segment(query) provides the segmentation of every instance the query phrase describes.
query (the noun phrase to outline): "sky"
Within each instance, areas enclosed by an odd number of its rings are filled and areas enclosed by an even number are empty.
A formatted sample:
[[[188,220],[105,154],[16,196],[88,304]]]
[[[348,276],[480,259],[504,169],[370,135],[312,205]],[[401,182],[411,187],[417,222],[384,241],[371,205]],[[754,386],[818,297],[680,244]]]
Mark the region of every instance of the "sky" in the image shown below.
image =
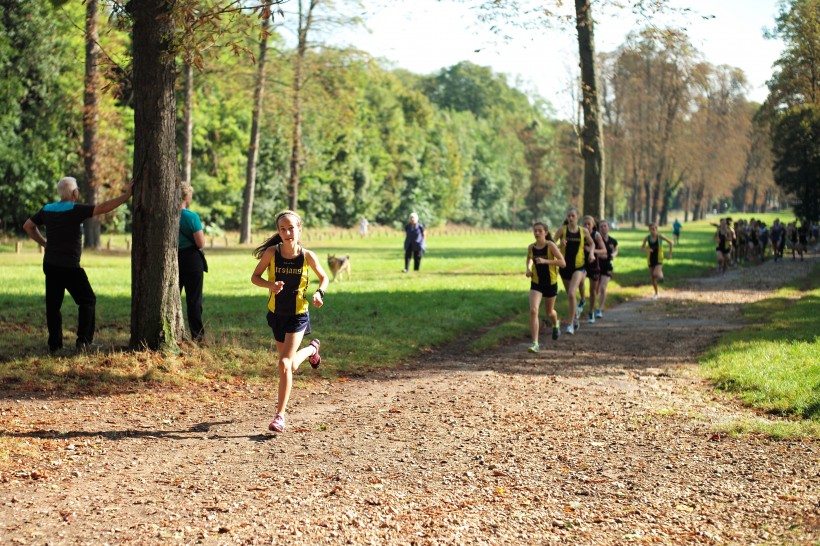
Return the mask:
[[[535,92],[552,103],[558,115],[571,118],[574,107],[570,88],[577,72],[578,52],[574,26],[537,32],[510,28],[506,40],[489,31],[489,24],[478,22],[474,14],[465,4],[448,0],[363,0],[367,10],[367,30],[341,35],[337,39],[389,61],[392,66],[420,74],[430,74],[463,61],[491,67],[495,72],[506,74],[509,82],[525,92]],[[766,82],[772,74],[772,65],[782,52],[783,43],[763,38],[764,28],[772,28],[777,11],[777,0],[670,0],[678,8],[690,8],[698,14],[678,15],[669,19],[678,26],[685,26],[691,42],[707,62],[716,65],[724,64],[743,69],[749,82],[747,97],[761,103],[767,96]],[[614,10],[596,14],[595,39],[597,52],[613,51],[622,44],[627,34],[640,26],[628,11]],[[574,2],[565,0],[570,10]]]

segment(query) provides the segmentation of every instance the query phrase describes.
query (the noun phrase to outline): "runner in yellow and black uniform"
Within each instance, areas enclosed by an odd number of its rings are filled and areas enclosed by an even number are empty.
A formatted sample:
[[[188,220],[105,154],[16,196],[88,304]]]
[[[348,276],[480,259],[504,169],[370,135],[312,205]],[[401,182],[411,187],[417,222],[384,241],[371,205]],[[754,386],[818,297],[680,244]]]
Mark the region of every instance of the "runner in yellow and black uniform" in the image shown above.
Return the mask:
[[[302,230],[302,220],[295,211],[285,210],[276,217],[277,233],[255,249],[254,254],[259,260],[250,280],[253,284],[269,290],[267,321],[273,332],[277,350],[279,378],[277,412],[268,429],[281,434],[285,429],[285,415],[292,387],[293,374],[306,359],[314,369],[321,364],[319,339],[314,339],[305,347],[299,348],[305,334],[311,332],[308,306],[311,302],[317,309],[324,305],[324,291],[327,287],[329,280],[314,252],[306,249],[298,243]],[[314,271],[320,283],[309,301],[306,295],[309,283],[308,269]]]
[[[642,244],[641,250],[648,254],[648,264],[650,276],[654,291],[653,298],[657,299],[658,295],[658,285],[664,282],[664,278],[662,268],[664,259],[663,244],[665,240],[669,245],[668,259],[672,257],[673,242],[668,238],[658,232],[658,228],[656,223],[652,223],[648,226],[649,234],[645,238]]]
[[[576,305],[576,296],[585,274],[585,268],[583,246],[586,245],[592,248],[595,244],[589,232],[578,224],[579,213],[577,208],[572,207],[568,210],[565,224],[556,232],[556,242],[564,257],[566,263],[565,267],[558,270],[568,297],[569,311],[567,333],[573,335],[579,326],[578,314],[583,310]]]
[[[719,227],[713,237],[716,243],[716,255],[718,267],[718,271],[721,275],[725,273],[728,268],[729,263],[731,259],[732,243],[734,239],[734,233],[732,229],[729,225],[726,219],[721,219]]]
[[[564,258],[557,246],[553,241],[547,225],[541,222],[533,224],[533,232],[535,239],[535,243],[529,245],[526,264],[526,275],[531,278],[531,284],[529,297],[530,305],[530,325],[532,341],[528,351],[536,353],[540,351],[539,340],[539,334],[540,320],[538,315],[542,298],[545,303],[546,313],[552,325],[552,339],[557,340],[560,334],[560,325],[557,313],[554,308],[555,299],[558,291],[558,268],[565,265]]]

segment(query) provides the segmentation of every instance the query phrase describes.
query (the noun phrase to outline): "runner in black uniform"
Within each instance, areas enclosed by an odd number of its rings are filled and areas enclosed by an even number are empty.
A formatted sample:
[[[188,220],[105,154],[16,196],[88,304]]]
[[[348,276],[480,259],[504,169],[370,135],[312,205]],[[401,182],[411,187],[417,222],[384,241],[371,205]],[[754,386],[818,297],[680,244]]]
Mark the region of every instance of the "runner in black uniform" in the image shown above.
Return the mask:
[[[578,225],[578,209],[573,207],[568,210],[565,224],[557,232],[556,242],[564,257],[566,264],[565,268],[560,268],[559,273],[568,296],[569,311],[567,333],[573,335],[579,326],[578,317],[578,309],[576,303],[576,294],[584,277],[585,269],[583,245],[594,246],[594,242],[586,229]]]
[[[716,243],[716,249],[717,267],[718,271],[721,275],[725,274],[729,264],[731,251],[731,243],[733,236],[726,219],[721,219],[720,224],[713,237]]]
[[[558,268],[566,264],[560,251],[553,241],[547,225],[541,222],[533,224],[533,232],[535,239],[535,243],[529,245],[526,263],[526,275],[531,278],[531,283],[529,296],[530,308],[530,327],[532,339],[529,351],[536,353],[540,351],[539,338],[539,329],[540,325],[539,312],[541,301],[545,302],[546,314],[552,325],[552,339],[557,340],[560,334],[560,325],[557,313],[554,308],[555,299],[558,291]]]
[[[599,287],[598,302],[598,307],[595,312],[596,319],[603,319],[602,310],[604,308],[607,292],[607,286],[613,275],[613,259],[617,256],[618,252],[617,246],[618,244],[617,240],[609,235],[609,224],[604,218],[598,222],[599,231],[606,250],[606,254],[599,257],[599,261],[601,270],[601,279]]]
[[[651,223],[648,228],[650,233],[645,238],[642,245],[641,250],[648,254],[648,264],[650,276],[654,291],[654,299],[658,298],[658,285],[664,282],[664,278],[662,268],[664,259],[663,244],[664,241],[669,244],[668,258],[672,257],[673,242],[669,239],[658,232],[658,228],[656,223]]]
[[[591,216],[584,216],[583,221],[583,226],[589,232],[593,242],[593,246],[585,246],[584,250],[586,263],[587,277],[589,280],[589,302],[588,323],[595,323],[595,316],[594,312],[601,279],[600,257],[606,255],[606,249],[600,234],[597,229],[595,219]]]

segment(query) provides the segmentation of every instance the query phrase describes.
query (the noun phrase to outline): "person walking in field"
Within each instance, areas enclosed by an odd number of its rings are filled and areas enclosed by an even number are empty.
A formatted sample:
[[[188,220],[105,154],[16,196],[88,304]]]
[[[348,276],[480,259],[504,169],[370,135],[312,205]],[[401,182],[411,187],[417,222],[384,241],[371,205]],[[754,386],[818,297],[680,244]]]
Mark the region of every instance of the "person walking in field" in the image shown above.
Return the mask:
[[[182,197],[179,229],[178,252],[179,285],[180,292],[185,291],[186,295],[186,310],[192,337],[195,342],[203,342],[205,333],[202,317],[202,299],[204,279],[204,273],[208,268],[201,250],[205,244],[205,238],[201,220],[198,214],[189,210],[193,194],[193,187],[189,184],[182,184],[181,189]]]
[[[674,244],[677,245],[679,244],[679,239],[682,227],[682,225],[677,218],[676,218],[672,226],[673,228],[673,232]]]
[[[606,250],[605,254],[599,257],[601,276],[598,291],[598,306],[595,312],[595,319],[603,319],[602,309],[604,309],[607,292],[607,286],[613,275],[613,261],[618,253],[618,244],[617,240],[609,235],[609,225],[606,219],[601,219],[598,223],[599,232],[603,243]]]
[[[277,347],[279,380],[277,413],[268,428],[273,432],[284,433],[286,411],[292,387],[293,375],[306,359],[315,370],[321,363],[319,339],[314,339],[305,347],[299,348],[304,336],[311,333],[309,310],[309,302],[318,308],[323,306],[323,299],[329,280],[315,253],[298,245],[302,229],[302,220],[296,212],[287,209],[276,217],[277,233],[255,249],[254,256],[259,259],[250,281],[255,285],[269,290],[267,321],[272,330]],[[309,300],[307,294],[309,283],[309,269],[313,270],[319,281],[319,285]]]
[[[553,241],[548,226],[542,222],[536,222],[533,226],[533,234],[536,241],[528,246],[526,265],[526,276],[531,279],[529,296],[530,312],[530,327],[532,342],[528,349],[532,353],[540,352],[539,337],[539,329],[540,325],[539,312],[542,300],[544,301],[546,314],[552,326],[552,339],[557,340],[560,335],[560,324],[554,305],[558,290],[558,268],[566,266],[563,256],[557,246]]]
[[[586,228],[578,225],[579,213],[577,208],[571,207],[567,213],[565,224],[558,229],[555,241],[565,259],[565,267],[559,269],[559,274],[562,280],[568,299],[569,308],[567,333],[573,336],[579,325],[578,317],[582,310],[577,303],[576,295],[585,276],[585,264],[583,248],[586,245],[594,248],[594,242]]]
[[[672,258],[673,243],[669,238],[659,233],[657,224],[653,222],[648,227],[649,233],[643,241],[641,251],[648,254],[648,265],[654,292],[653,299],[657,299],[659,294],[659,284],[664,283],[664,278],[662,269],[664,260],[663,242],[667,242],[669,246],[668,258]]]
[[[123,194],[98,205],[78,204],[79,192],[76,179],[72,177],[63,177],[56,186],[61,201],[48,204],[25,221],[23,228],[28,236],[44,248],[43,271],[45,275],[46,305],[46,315],[48,334],[48,349],[52,353],[62,350],[63,344],[61,307],[67,290],[78,306],[78,321],[76,347],[81,350],[92,346],[95,330],[95,315],[96,297],[85,271],[80,264],[82,249],[82,222],[88,218],[111,212],[129,199],[133,191],[133,180],[127,185]],[[45,238],[39,230],[39,226],[45,226],[46,233]]]
[[[410,259],[412,256],[414,263],[414,271],[419,271],[421,260],[426,249],[426,236],[424,226],[419,221],[418,213],[412,212],[409,217],[409,221],[405,226],[405,231],[406,235],[404,243],[405,257],[403,272],[408,272]]]

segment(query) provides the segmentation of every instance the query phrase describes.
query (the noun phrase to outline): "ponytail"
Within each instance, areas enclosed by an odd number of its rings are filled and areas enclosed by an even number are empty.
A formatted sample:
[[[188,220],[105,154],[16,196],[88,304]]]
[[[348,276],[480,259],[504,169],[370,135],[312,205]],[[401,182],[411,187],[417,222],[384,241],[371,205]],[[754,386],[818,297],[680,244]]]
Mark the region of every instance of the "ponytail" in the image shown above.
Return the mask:
[[[280,244],[283,240],[281,236],[277,233],[269,238],[253,251],[253,256],[258,259],[260,259],[267,249],[273,246]]]

